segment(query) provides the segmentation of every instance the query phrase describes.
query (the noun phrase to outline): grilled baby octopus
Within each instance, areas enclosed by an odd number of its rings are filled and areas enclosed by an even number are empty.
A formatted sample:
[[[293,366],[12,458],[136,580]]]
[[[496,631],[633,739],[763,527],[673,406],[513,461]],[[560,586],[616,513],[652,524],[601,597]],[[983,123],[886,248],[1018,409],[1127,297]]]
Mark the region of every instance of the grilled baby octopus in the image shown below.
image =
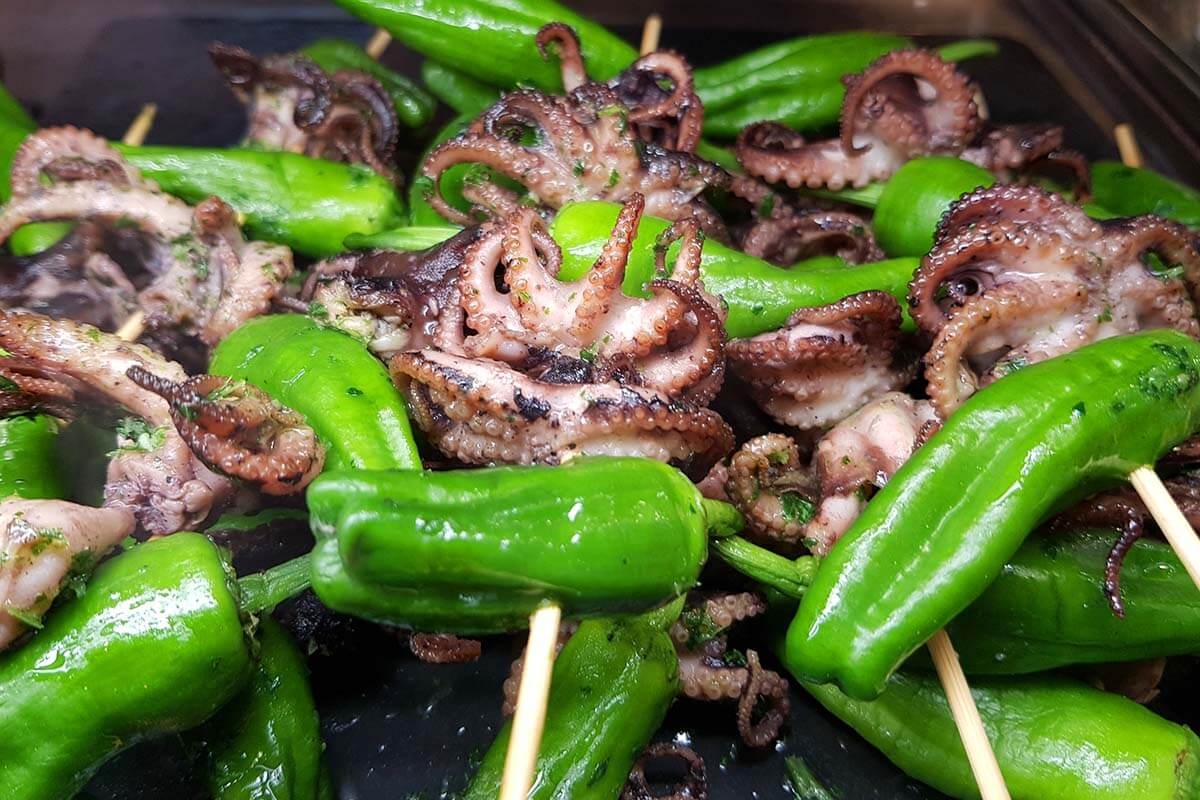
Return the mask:
[[[621,292],[627,264],[643,207],[642,196],[635,194],[627,201],[601,254],[587,274],[572,283],[557,279],[562,253],[532,210],[520,210],[501,223],[489,225],[476,243],[468,250],[457,280],[459,304],[448,306],[439,321],[436,343],[443,350],[475,357],[497,359],[519,367],[551,356],[587,361],[593,378],[616,375],[625,383],[635,384],[704,406],[720,388],[724,372],[723,328],[720,302],[705,293],[699,271],[703,240],[694,221],[677,222],[660,238],[656,273],[663,276],[648,283],[652,298],[631,297]],[[669,273],[665,264],[666,246],[679,238],[681,251]]]
[[[26,223],[55,220],[73,220],[119,232],[108,238],[91,234],[74,244],[100,248],[58,266],[54,273],[12,279],[24,287],[11,296],[8,303],[102,321],[113,327],[138,308],[145,312],[147,341],[173,352],[183,339],[211,347],[247,319],[265,312],[293,270],[292,254],[287,247],[242,239],[233,209],[215,196],[192,208],[147,180],[104,140],[87,131],[68,127],[41,130],[27,138],[13,159],[13,198],[0,212],[0,243]],[[65,305],[57,301],[64,293],[81,299]],[[37,262],[16,267],[38,270]],[[113,259],[137,261],[127,267]]]
[[[899,305],[890,294],[880,291],[867,291],[824,306],[796,309],[783,328],[751,338],[729,342],[726,347],[730,369],[753,387],[755,400],[770,415],[783,424],[803,430],[821,429],[837,422],[873,398],[906,385],[912,379],[913,367],[899,352],[901,315]]]
[[[106,506],[131,509],[143,530],[153,534],[167,534],[197,526],[232,494],[232,486],[227,479],[213,473],[197,458],[173,426],[167,401],[135,384],[125,373],[134,366],[180,382],[187,378],[182,368],[141,345],[131,344],[86,325],[22,312],[0,310],[0,366],[10,373],[62,384],[68,396],[121,406],[147,424],[142,442],[132,434],[118,438],[119,448],[108,468],[104,495]]]
[[[268,495],[287,495],[299,492],[318,474],[324,461],[324,449],[301,415],[279,404],[253,385],[226,377],[203,375],[176,381],[156,375],[134,364],[125,372],[130,381],[168,401],[170,417],[179,433],[199,458],[223,474],[246,482]]]
[[[272,55],[259,60],[245,48],[214,42],[209,48],[210,57],[240,101],[249,106],[249,125],[244,141],[269,149],[295,152],[329,160],[364,164],[391,181],[397,179],[393,167],[399,126],[393,101],[376,77],[353,69],[327,73],[309,58],[299,54]]]
[[[926,359],[929,398],[943,419],[980,387],[1020,367],[1058,355],[1106,337],[1151,328],[1169,327],[1200,337],[1200,323],[1196,318],[1195,295],[1200,277],[1200,258],[1185,227],[1152,215],[1097,223],[1057,196],[1031,187],[1004,186],[972,192],[953,206],[940,223],[934,246],[910,283],[909,303],[918,326],[934,340]]]
[[[1036,124],[986,127],[975,101],[976,87],[965,74],[930,50],[915,49],[886,53],[859,74],[845,77],[846,91],[841,114],[840,138],[810,143],[799,134],[778,123],[764,122],[749,126],[738,136],[737,156],[748,173],[772,183],[783,181],[790,187],[829,188],[858,187],[890,177],[906,160],[925,155],[956,155],[994,171],[1010,171],[1047,156],[1062,146],[1062,127]]]
[[[480,163],[525,186],[546,208],[557,209],[570,202],[584,200],[624,201],[637,192],[645,196],[647,213],[672,220],[695,219],[706,233],[720,239],[727,237],[723,221],[700,195],[708,186],[724,186],[730,177],[723,169],[694,155],[703,110],[691,90],[690,70],[678,55],[655,52],[640,59],[610,86],[586,80],[574,33],[564,25],[554,23],[539,32],[539,46],[555,42],[563,56],[565,96],[550,95],[531,89],[507,94],[477,118],[461,135],[433,149],[421,166],[421,174],[431,183],[429,202],[447,219],[466,225],[473,218],[445,202],[437,187],[441,173],[458,163]],[[516,194],[485,179],[465,187],[464,193],[490,216],[509,214],[520,207]],[[660,77],[674,85],[668,92],[659,86]]]

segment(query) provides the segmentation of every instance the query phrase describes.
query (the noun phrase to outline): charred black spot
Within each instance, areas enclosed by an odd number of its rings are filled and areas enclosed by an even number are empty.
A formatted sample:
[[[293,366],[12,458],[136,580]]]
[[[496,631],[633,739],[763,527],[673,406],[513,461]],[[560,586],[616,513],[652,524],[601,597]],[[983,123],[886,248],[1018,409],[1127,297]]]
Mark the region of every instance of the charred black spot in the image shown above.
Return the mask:
[[[533,421],[548,416],[551,410],[549,403],[540,399],[526,396],[518,389],[514,389],[514,401],[521,415],[528,421]]]

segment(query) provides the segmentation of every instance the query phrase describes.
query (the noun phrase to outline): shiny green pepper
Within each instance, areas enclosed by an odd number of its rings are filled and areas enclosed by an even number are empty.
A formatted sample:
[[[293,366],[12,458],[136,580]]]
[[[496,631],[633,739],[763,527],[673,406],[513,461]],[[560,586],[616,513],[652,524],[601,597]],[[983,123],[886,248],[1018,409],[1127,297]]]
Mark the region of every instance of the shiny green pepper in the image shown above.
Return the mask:
[[[346,333],[322,326],[306,316],[294,314],[257,317],[237,329],[214,349],[208,372],[247,381],[286,406],[304,415],[326,448],[325,469],[412,469],[420,466],[403,399],[391,381],[383,365],[357,340]]]
[[[0,84],[0,125],[8,125],[27,130],[33,130],[38,126],[28,113],[3,84]]]
[[[57,420],[43,415],[23,415],[0,420],[0,499],[14,494],[29,499],[66,497],[68,490],[63,475],[63,466],[56,447],[60,428]]]
[[[426,59],[421,66],[422,79],[434,96],[451,108],[458,114],[471,119],[498,100],[500,95],[496,88],[460,71],[434,60]]]
[[[358,45],[348,40],[330,38],[318,40],[299,50],[329,74],[343,70],[353,70],[366,73],[376,78],[393,101],[398,120],[409,128],[420,128],[427,124],[433,117],[435,103],[432,97],[408,78],[387,68],[369,55]]]
[[[1096,204],[1119,216],[1134,216],[1144,214],[1155,214],[1194,227],[1200,227],[1200,192],[1150,170],[1131,167],[1113,161],[1098,161],[1093,164],[1091,171],[1092,192]]]
[[[237,587],[215,545],[199,534],[182,533],[135,547],[102,565],[93,575],[84,594],[58,607],[46,618],[45,627],[24,645],[0,656],[0,796],[9,800],[44,800],[71,797],[104,761],[140,739],[191,728],[207,719],[238,692],[251,673],[253,661],[246,617],[239,606]]]
[[[391,183],[366,167],[310,158],[299,154],[248,149],[218,149],[154,146],[134,147],[113,143],[130,162],[165,191],[193,204],[215,194],[246,216],[245,228],[252,238],[285,244],[298,252],[318,258],[342,253],[342,242],[349,234],[377,232],[400,226],[405,218],[402,203]]]
[[[797,308],[834,302],[846,296],[868,290],[889,291],[906,309],[908,284],[918,263],[915,259],[897,259],[852,266],[835,257],[813,259],[785,269],[708,240],[704,245],[700,274],[706,290],[722,297],[728,307],[726,330],[729,338],[743,338],[779,328]],[[560,279],[567,281],[580,279],[597,259],[613,227],[619,208],[614,203],[586,202],[564,206],[551,224],[550,233],[564,251]],[[642,218],[637,236],[631,249],[623,285],[625,293],[632,295],[644,294],[644,285],[653,277],[655,248],[658,237],[668,226],[669,222],[649,216]]]
[[[1127,698],[1103,692],[1071,679],[1049,675],[971,680],[972,694],[1013,800],[1179,800],[1200,796],[1200,741],[1190,729],[1167,721]],[[874,701],[853,700],[833,686],[800,682],[823,706],[852,727],[906,773],[955,798],[979,798],[979,791],[940,683],[933,675],[898,673],[890,679],[884,692]],[[792,668],[790,653],[780,652],[786,667]]]
[[[674,645],[665,630],[675,618],[657,612],[633,618],[589,620],[582,623],[555,660],[543,733],[538,753],[530,800],[610,800],[618,796],[628,777],[632,765],[664,718],[678,690],[678,661]],[[493,800],[498,796],[512,725],[506,724],[488,751],[461,800]],[[679,605],[673,606],[674,616],[678,617]]]
[[[1155,462],[1169,448],[1200,428],[1200,343],[1174,330],[1155,330],[1100,341],[1069,354],[1023,368],[975,393],[897,472],[825,558],[790,627],[787,640],[788,661],[803,678],[819,682],[835,680],[853,697],[869,698],[881,692],[889,676],[903,660],[979,596],[996,577],[1027,536],[1044,518],[1089,494],[1123,481],[1134,468]]]
[[[324,473],[307,488],[311,527],[321,546],[318,561],[333,556],[323,545],[335,540],[342,576],[315,570],[313,588],[330,608],[387,623],[419,629],[474,634],[519,629],[538,605],[553,600],[569,618],[644,611],[686,591],[694,585],[706,556],[707,528],[740,522],[730,506],[702,498],[692,483],[677,470],[651,459],[582,456],[563,466],[504,467],[438,472],[364,471]],[[332,585],[343,577],[376,591],[342,606],[346,591]]]
[[[1196,653],[1200,652],[1200,596],[1175,553],[1167,543],[1149,539],[1139,541],[1127,555],[1120,576],[1126,615],[1123,619],[1113,614],[1102,590],[1105,563],[1115,538],[1114,531],[1093,530],[1063,534],[1046,534],[1029,538],[984,592],[947,627],[964,669],[971,674],[1014,674],[1041,671],[1071,664],[1134,660]]]
[[[798,38],[775,43],[716,65],[697,69],[694,76],[697,93],[705,105],[704,131],[707,136],[731,140],[748,125],[763,120],[776,120],[805,133],[832,127],[838,122],[845,95],[842,77],[860,72],[884,53],[911,46],[911,40],[896,35],[870,32],[841,32]],[[964,40],[938,48],[939,54],[949,62],[998,53],[998,46],[990,40]]]
[[[269,616],[261,617],[258,627],[259,660],[248,686],[197,733],[208,749],[208,780],[213,800],[332,800],[333,792],[323,762],[323,749],[317,713],[307,678],[307,663],[285,630]]]
[[[561,76],[557,60],[544,60],[536,47],[535,35],[548,22],[564,22],[577,32],[589,74],[606,81],[637,59],[636,50],[610,32],[553,0],[337,0],[337,4],[359,17],[390,32],[400,42],[415,51],[484,82],[506,88],[529,84],[548,91],[562,90]]]
[[[927,157],[912,160],[904,164],[885,184],[875,209],[872,226],[880,245],[888,255],[922,257],[932,248],[937,227],[944,214],[962,195],[982,187],[989,187],[995,183],[995,177],[988,171],[961,159],[946,157]]]

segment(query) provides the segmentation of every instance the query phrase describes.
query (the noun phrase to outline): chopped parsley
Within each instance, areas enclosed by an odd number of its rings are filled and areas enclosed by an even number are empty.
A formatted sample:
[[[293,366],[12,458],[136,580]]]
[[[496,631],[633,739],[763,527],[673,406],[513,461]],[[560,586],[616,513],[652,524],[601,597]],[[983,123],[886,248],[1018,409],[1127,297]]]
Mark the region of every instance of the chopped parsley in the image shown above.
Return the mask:
[[[783,515],[789,521],[802,525],[810,521],[815,514],[816,508],[812,501],[797,492],[785,492],[779,496]]]
[[[713,621],[707,612],[706,608],[702,607],[684,609],[680,617],[680,621],[687,633],[686,647],[690,650],[695,650],[721,634],[724,629]]]
[[[15,393],[21,392],[20,386],[13,380],[7,376],[0,374],[0,391]]]
[[[36,614],[27,609],[17,609],[10,607],[5,607],[5,611],[11,616],[28,627],[40,630],[43,626],[40,614]]]
[[[153,427],[144,419],[137,417],[126,417],[117,422],[116,429],[118,441],[124,443],[119,445],[117,449],[109,453],[110,457],[123,453],[132,452],[151,452],[162,447],[165,442],[166,430],[164,426]]]

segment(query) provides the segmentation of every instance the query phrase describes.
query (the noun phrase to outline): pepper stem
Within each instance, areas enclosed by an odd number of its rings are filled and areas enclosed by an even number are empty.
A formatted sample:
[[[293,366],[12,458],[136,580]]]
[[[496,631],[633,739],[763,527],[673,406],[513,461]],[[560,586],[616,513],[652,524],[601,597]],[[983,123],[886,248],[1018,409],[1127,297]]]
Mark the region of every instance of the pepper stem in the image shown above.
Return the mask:
[[[733,535],[744,528],[744,520],[740,512],[731,504],[707,498],[701,498],[701,506],[705,513],[709,534],[714,537],[723,537]]]
[[[818,559],[812,556],[802,556],[794,560],[779,555],[737,536],[729,536],[711,540],[710,545],[717,555],[737,571],[790,597],[798,599],[803,596],[816,573]]]
[[[238,579],[239,590],[243,611],[253,614],[271,609],[281,602],[294,596],[309,587],[311,581],[310,570],[310,554],[305,554],[259,573],[251,574]]]

